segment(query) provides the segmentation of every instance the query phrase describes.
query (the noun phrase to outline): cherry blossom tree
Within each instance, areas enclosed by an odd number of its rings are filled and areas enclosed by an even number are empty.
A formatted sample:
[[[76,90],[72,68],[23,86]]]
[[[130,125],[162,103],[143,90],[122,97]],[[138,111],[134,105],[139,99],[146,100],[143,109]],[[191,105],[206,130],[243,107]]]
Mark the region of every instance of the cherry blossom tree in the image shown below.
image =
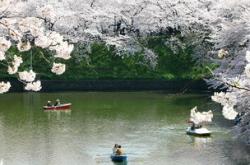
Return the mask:
[[[56,20],[54,10],[51,6],[46,6],[39,8],[35,9],[36,14],[29,16],[23,15],[19,13],[18,15],[13,12],[8,11],[15,5],[19,7],[26,2],[20,2],[16,4],[12,1],[5,1],[1,1],[1,7],[0,26],[1,33],[0,42],[0,59],[1,63],[7,67],[8,74],[17,76],[18,80],[25,84],[24,90],[34,91],[38,91],[42,88],[40,80],[37,80],[37,73],[34,72],[35,68],[33,68],[32,61],[32,51],[33,47],[39,47],[43,49],[48,49],[54,53],[53,59],[54,60],[50,61],[44,57],[48,64],[52,66],[51,71],[56,74],[60,75],[64,73],[66,68],[65,64],[55,62],[58,59],[62,59],[67,60],[71,57],[70,55],[74,47],[73,44],[69,44],[60,33],[54,31],[51,27],[54,21]],[[30,66],[24,70],[19,69],[24,62],[21,53],[23,52],[29,52],[30,58]],[[4,93],[8,91],[11,86],[9,82],[1,82],[0,93]],[[10,51],[7,51],[12,47],[16,48],[21,54],[14,54]]]
[[[197,21],[195,14],[201,13],[199,5],[204,7],[203,1],[201,4],[198,0],[193,0],[189,2],[182,1],[178,2],[166,1],[147,1],[143,0],[135,1],[121,1],[113,0],[109,1],[93,0],[68,0],[60,2],[56,1],[41,1],[29,0],[25,1],[11,0],[1,1],[1,12],[0,21],[2,36],[0,39],[1,43],[0,59],[3,64],[7,65],[7,70],[9,74],[17,76],[25,85],[34,86],[34,91],[38,91],[42,87],[33,85],[36,78],[35,68],[32,67],[32,47],[39,47],[43,49],[48,49],[55,53],[54,59],[60,58],[66,60],[68,60],[73,49],[73,45],[68,43],[66,40],[85,43],[86,45],[90,44],[94,41],[104,41],[109,46],[115,46],[117,51],[117,55],[122,55],[124,51],[132,53],[140,51],[144,51],[145,60],[155,67],[157,63],[157,57],[153,51],[145,47],[141,41],[145,37],[161,31],[166,28],[170,31],[178,29],[184,35],[186,31],[190,31],[191,24]],[[24,62],[21,55],[12,55],[7,51],[12,47],[16,47],[21,52],[30,52],[31,56],[30,67],[21,71],[19,68]],[[55,62],[55,60],[50,61],[46,59],[52,67],[51,71],[58,75],[62,74],[66,68],[65,64]],[[38,79],[36,84],[41,84]],[[193,27],[192,31],[196,30]],[[26,89],[33,89],[24,87]]]
[[[219,67],[213,71],[212,70],[213,78],[206,81],[211,85],[211,87],[223,89],[224,92],[215,93],[212,99],[222,105],[222,112],[225,118],[236,121],[235,131],[238,138],[250,145],[250,127],[249,123],[250,117],[250,110],[249,108],[250,104],[249,100],[250,92],[249,65],[249,49],[250,47],[249,42],[250,26],[249,22],[250,14],[250,6],[248,1],[244,0],[238,1],[232,1],[228,2],[224,1],[225,2],[217,7],[217,14],[218,22],[211,28],[212,30],[210,34],[210,40],[214,45],[214,50],[212,54],[216,55],[218,52],[218,59],[214,58],[213,61],[217,63]]]

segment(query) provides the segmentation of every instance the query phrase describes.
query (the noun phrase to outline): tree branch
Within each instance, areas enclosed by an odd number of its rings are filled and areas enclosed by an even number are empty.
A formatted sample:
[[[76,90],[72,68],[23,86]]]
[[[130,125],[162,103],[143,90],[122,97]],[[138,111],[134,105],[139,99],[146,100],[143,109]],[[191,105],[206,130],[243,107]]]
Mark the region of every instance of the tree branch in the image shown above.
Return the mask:
[[[239,86],[226,81],[225,81],[222,79],[218,77],[216,77],[216,76],[212,70],[207,66],[206,67],[211,73],[214,77],[214,79],[223,83],[226,84],[226,85],[231,87],[234,88],[242,90],[249,91],[250,93],[250,89],[248,88]]]

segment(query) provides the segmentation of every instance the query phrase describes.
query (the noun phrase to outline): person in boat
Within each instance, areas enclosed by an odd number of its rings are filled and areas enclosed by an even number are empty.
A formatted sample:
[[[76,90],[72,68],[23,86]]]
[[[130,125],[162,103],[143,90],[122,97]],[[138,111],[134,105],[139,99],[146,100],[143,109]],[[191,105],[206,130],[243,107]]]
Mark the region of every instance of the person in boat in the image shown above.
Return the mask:
[[[123,155],[124,154],[124,150],[122,149],[121,145],[118,145],[118,147],[116,151],[116,155]]]
[[[48,101],[47,104],[48,107],[51,107],[52,105],[51,101]]]
[[[54,105],[55,106],[59,106],[61,104],[59,99],[57,99]]]
[[[113,150],[113,154],[116,154],[117,148],[118,150],[118,144],[115,144],[112,150]]]
[[[195,123],[194,122],[190,123],[193,124],[191,126],[191,130],[194,130],[195,128]]]
[[[193,122],[190,123],[192,123],[191,128],[191,130],[194,130],[202,127],[202,125],[197,125]]]

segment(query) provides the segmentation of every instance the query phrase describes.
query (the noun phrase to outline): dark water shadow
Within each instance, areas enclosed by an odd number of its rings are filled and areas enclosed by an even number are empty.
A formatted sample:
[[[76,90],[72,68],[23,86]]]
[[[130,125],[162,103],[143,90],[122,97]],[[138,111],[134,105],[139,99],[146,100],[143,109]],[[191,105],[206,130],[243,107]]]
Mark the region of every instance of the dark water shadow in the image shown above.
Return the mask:
[[[113,162],[114,165],[128,165],[128,162],[126,161],[122,161],[124,162]]]

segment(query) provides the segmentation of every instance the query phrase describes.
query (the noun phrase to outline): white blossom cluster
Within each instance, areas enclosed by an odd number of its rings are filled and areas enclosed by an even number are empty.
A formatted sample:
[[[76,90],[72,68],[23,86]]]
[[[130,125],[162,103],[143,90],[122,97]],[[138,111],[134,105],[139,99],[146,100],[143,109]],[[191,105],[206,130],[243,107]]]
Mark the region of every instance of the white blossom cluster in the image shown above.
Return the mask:
[[[23,63],[22,57],[15,55],[14,56],[13,60],[8,67],[8,73],[11,75],[16,74],[20,65]]]
[[[66,65],[61,63],[53,63],[53,68],[52,66],[51,72],[56,73],[54,74],[60,75],[64,73],[66,69]]]
[[[36,80],[37,74],[33,69],[27,68],[26,70],[20,71],[20,67],[24,62],[21,53],[18,55],[13,55],[7,52],[13,46],[17,48],[19,52],[26,52],[31,51],[32,47],[40,47],[44,49],[47,49],[55,53],[53,59],[60,59],[67,60],[71,58],[70,55],[74,48],[73,44],[70,44],[66,41],[65,41],[63,36],[57,32],[49,28],[46,23],[56,20],[56,14],[53,7],[50,5],[39,8],[37,8],[36,12],[36,16],[14,17],[10,17],[3,15],[0,19],[0,30],[2,31],[2,35],[0,38],[0,62],[4,63],[7,67],[7,73],[13,75],[17,75],[18,79],[25,84],[24,90],[38,91],[42,88],[40,80]],[[64,73],[66,68],[65,64],[53,62],[52,60],[50,64],[52,67],[51,71],[56,74],[60,75]],[[6,92],[10,89],[10,84],[8,81],[7,83],[1,82],[0,91],[2,93]],[[7,6],[13,4],[10,0],[9,2],[5,4],[8,10]],[[1,5],[0,7],[4,7],[1,0]],[[30,63],[32,64],[32,60]]]
[[[5,54],[5,53],[10,47],[11,46],[11,42],[10,41],[5,39],[4,37],[0,37],[0,61],[2,61],[6,59]]]
[[[229,52],[228,51],[224,49],[220,49],[218,52],[218,57],[222,59],[223,58],[227,56],[228,56]]]
[[[0,82],[0,94],[7,92],[8,92],[11,86],[12,85],[8,82],[4,83],[6,82]]]
[[[207,112],[201,112],[197,111],[197,107],[195,107],[191,109],[190,114],[190,118],[189,120],[195,124],[198,125],[203,123],[207,123],[212,122],[213,114],[211,110],[210,110]]]
[[[223,112],[224,117],[230,120],[236,119],[235,118],[238,113],[234,110],[234,106],[236,105],[237,101],[237,99],[235,95],[231,93],[219,92],[220,93],[215,92],[213,96],[211,97],[213,101],[220,103],[223,107],[222,114]]]
[[[28,82],[33,82],[34,81],[36,77],[36,73],[34,72],[32,71],[34,70],[28,70],[30,71],[25,71],[17,73],[19,74],[20,81],[21,80]]]
[[[41,81],[38,80],[33,82],[27,83],[26,87],[25,85],[25,90],[30,91],[40,91],[42,87],[41,86]]]

